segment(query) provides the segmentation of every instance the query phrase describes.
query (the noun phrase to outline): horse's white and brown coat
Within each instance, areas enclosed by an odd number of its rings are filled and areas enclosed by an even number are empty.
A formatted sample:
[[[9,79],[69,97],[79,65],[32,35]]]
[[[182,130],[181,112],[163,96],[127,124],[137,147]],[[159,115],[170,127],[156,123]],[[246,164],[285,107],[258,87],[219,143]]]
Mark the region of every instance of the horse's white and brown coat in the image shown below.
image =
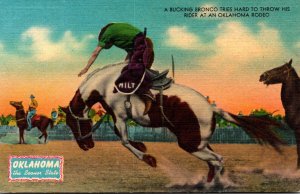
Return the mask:
[[[153,103],[148,115],[143,116],[144,106],[143,101],[138,97],[134,95],[131,96],[132,112],[133,119],[138,123],[143,126],[159,127],[166,126],[177,136],[179,146],[186,151],[207,162],[210,170],[208,176],[208,181],[211,181],[214,176],[221,171],[223,165],[221,156],[217,154],[209,147],[208,143],[213,133],[215,126],[215,113],[221,114],[226,119],[239,125],[238,118],[231,114],[210,105],[204,96],[192,89],[178,84],[173,84],[170,88],[164,91],[163,96],[163,105],[165,114],[174,126],[172,126],[166,121],[162,124],[162,117],[159,107],[160,103],[158,91],[152,91],[156,98],[156,102]],[[117,93],[113,93],[114,82],[120,74],[121,70],[125,64],[120,63],[113,65],[107,66],[101,69],[98,69],[88,75],[81,85],[70,103],[70,107],[76,115],[86,117],[88,111],[95,103],[100,102],[109,114],[113,116],[115,124],[115,130],[117,135],[121,138],[123,145],[129,149],[135,156],[152,166],[156,166],[156,161],[154,157],[145,153],[146,149],[143,143],[129,141],[125,122],[127,118],[126,110],[124,104],[127,96]],[[78,143],[82,149],[87,150],[94,146],[92,138],[89,138],[84,141]],[[67,122],[76,136],[74,121],[67,113]],[[83,122],[79,125],[85,130],[87,134],[91,127],[89,122]]]

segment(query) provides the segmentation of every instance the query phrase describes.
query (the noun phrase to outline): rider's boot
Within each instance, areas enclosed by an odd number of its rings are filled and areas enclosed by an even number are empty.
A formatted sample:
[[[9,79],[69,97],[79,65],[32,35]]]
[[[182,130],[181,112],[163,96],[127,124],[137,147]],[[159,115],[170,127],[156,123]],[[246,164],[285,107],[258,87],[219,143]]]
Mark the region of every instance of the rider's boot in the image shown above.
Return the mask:
[[[32,127],[31,122],[32,121],[28,121],[28,126],[26,130],[29,131],[30,131]]]
[[[28,111],[27,119],[26,117],[27,121],[27,125],[28,125],[26,130],[29,131],[31,130],[32,126],[32,125],[31,121],[32,117]]]
[[[144,115],[148,114],[149,111],[152,105],[152,102],[155,101],[154,96],[150,90],[148,90],[148,91],[141,95],[142,100],[144,101],[145,105],[144,113],[143,113]]]

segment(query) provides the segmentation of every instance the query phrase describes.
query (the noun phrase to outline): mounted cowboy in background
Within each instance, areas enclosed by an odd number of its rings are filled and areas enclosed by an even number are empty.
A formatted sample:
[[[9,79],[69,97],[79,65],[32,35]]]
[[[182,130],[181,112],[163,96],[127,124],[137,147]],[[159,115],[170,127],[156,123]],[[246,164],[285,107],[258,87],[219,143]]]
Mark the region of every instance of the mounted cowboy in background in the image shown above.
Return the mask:
[[[30,129],[36,127],[37,127],[40,132],[42,133],[39,137],[39,144],[42,137],[44,137],[44,144],[45,142],[46,144],[48,135],[47,131],[48,127],[53,128],[53,121],[49,118],[47,116],[34,114],[34,116],[29,118],[31,118],[30,121],[31,126],[29,127],[28,116],[31,112],[26,113],[23,106],[22,101],[10,101],[10,105],[12,105],[16,110],[15,115],[17,126],[19,129],[19,144],[25,143],[24,137],[24,133],[25,129]],[[34,100],[33,98],[30,99]]]
[[[137,94],[145,103],[145,107],[144,114],[147,114],[151,107],[152,101],[154,101],[154,97],[150,90],[152,86],[152,78],[159,76],[158,72],[151,70],[150,69],[154,60],[153,44],[150,38],[146,37],[146,28],[143,32],[137,28],[129,24],[125,23],[110,23],[103,28],[100,32],[98,38],[98,44],[91,56],[87,64],[81,71],[77,76],[80,76],[86,73],[94,62],[98,56],[102,49],[110,49],[113,45],[126,51],[127,55],[124,61],[128,61],[127,65],[122,69],[121,74],[115,82],[114,93],[118,92],[127,95],[133,94]]]
[[[31,94],[30,99],[31,99],[28,110],[27,118],[28,128],[25,130],[30,131],[32,127],[32,118],[36,115],[36,111],[38,110],[36,110],[38,106],[38,102],[35,100],[35,96]]]

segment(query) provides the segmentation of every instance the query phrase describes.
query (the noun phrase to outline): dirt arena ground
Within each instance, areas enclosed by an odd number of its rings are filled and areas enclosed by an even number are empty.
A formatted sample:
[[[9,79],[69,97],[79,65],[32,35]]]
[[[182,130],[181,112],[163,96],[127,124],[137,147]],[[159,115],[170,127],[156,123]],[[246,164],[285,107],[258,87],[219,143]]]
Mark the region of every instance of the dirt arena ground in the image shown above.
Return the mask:
[[[209,184],[205,183],[206,174],[208,169],[206,163],[197,159],[183,151],[178,147],[176,143],[145,143],[148,148],[148,152],[157,158],[158,168],[152,168],[136,158],[125,148],[118,142],[97,142],[95,148],[87,152],[81,151],[75,142],[71,141],[52,141],[45,145],[18,145],[0,144],[0,192],[201,192],[205,191],[220,192],[295,192],[300,190],[300,172],[295,171],[296,159],[296,155],[295,146],[284,147],[284,155],[279,155],[270,148],[249,144],[213,144],[212,147],[218,153],[224,156],[226,171],[225,175],[216,184]],[[61,183],[47,182],[8,182],[8,159],[9,155],[59,155],[64,156],[64,181]]]

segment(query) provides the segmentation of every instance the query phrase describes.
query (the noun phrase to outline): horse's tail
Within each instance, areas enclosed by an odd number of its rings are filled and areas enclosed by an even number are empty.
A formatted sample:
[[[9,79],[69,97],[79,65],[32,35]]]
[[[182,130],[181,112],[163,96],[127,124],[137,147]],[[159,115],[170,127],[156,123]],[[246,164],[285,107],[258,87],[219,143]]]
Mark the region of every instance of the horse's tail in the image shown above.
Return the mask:
[[[282,127],[280,123],[279,123],[267,116],[238,116],[222,110],[216,107],[213,107],[213,111],[218,114],[226,120],[230,122],[234,123],[239,126],[251,137],[255,138],[256,141],[260,144],[270,144],[276,151],[280,153],[282,152],[280,148],[281,145],[285,145],[286,143],[282,141],[276,132],[275,129]]]

